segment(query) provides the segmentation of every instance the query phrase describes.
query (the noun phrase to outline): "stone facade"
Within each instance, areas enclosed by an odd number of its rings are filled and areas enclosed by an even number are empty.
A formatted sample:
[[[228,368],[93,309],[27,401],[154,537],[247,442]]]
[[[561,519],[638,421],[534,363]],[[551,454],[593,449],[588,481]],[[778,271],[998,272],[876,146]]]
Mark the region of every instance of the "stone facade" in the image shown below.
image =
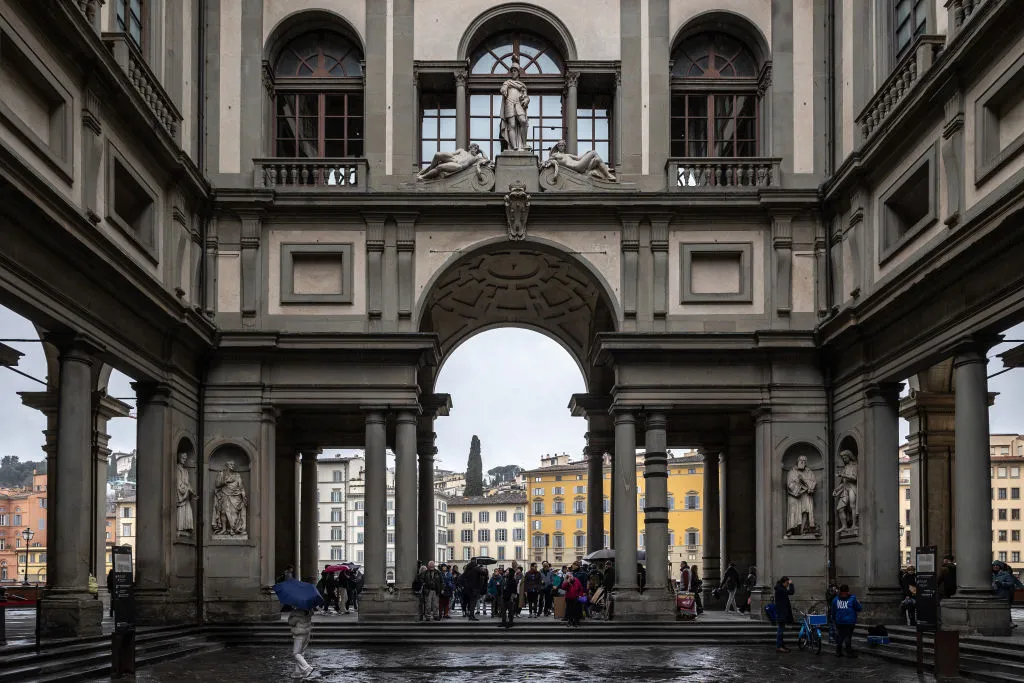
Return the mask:
[[[453,405],[433,387],[442,360],[474,332],[503,324],[534,328],[556,337],[580,365],[588,389],[571,400],[570,411],[588,422],[588,500],[601,501],[601,453],[612,453],[610,529],[619,558],[620,614],[671,610],[635,594],[637,445],[645,444],[647,552],[660,559],[667,541],[664,486],[666,444],[689,444],[719,455],[721,541],[730,559],[757,564],[763,597],[780,574],[792,576],[804,601],[822,593],[828,567],[881,619],[897,605],[899,383],[908,379],[923,400],[943,366],[955,414],[952,516],[963,600],[950,613],[965,630],[1006,631],[1009,615],[987,595],[991,539],[973,532],[991,516],[985,354],[1000,330],[1024,317],[1020,243],[1022,16],[1012,0],[823,2],[818,0],[593,0],[584,14],[569,0],[523,3],[391,0],[146,2],[139,18],[118,2],[0,2],[4,96],[0,105],[0,299],[39,326],[50,365],[48,390],[23,397],[44,412],[55,522],[47,532],[49,593],[43,622],[54,635],[98,633],[98,613],[87,593],[92,525],[100,527],[94,468],[105,467],[103,391],[112,366],[138,379],[138,613],[144,623],[278,618],[270,584],[297,552],[315,559],[315,486],[295,492],[301,463],[324,446],[366,451],[366,582],[363,616],[404,614],[416,556],[428,556],[435,543],[433,481],[433,422]],[[529,91],[527,152],[502,154],[493,99],[516,62]],[[414,176],[436,154],[473,143],[495,160],[494,177],[425,188]],[[569,154],[595,152],[613,167],[615,180],[542,181],[540,164],[563,138]],[[244,536],[212,532],[218,474],[229,459],[237,465],[246,492]],[[857,459],[860,516],[855,533],[837,534],[832,499],[841,448]],[[787,483],[800,461],[814,474],[815,528],[787,536]],[[395,452],[396,595],[385,590],[386,455]],[[195,533],[180,535],[173,511],[182,452],[195,498]],[[603,537],[603,521],[594,517],[587,538]],[[304,551],[292,541],[302,519]]]

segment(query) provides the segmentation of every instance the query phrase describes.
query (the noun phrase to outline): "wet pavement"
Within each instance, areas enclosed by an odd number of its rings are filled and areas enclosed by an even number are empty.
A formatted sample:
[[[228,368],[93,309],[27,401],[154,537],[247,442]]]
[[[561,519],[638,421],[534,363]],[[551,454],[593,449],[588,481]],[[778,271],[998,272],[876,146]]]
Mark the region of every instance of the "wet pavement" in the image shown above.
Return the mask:
[[[550,649],[473,647],[386,649],[346,649],[318,650],[313,643],[305,656],[317,671],[309,680],[361,683],[490,680],[545,682],[637,681],[734,681],[769,680],[906,682],[935,680],[931,675],[919,677],[912,668],[891,664],[869,656],[841,660],[830,654],[816,655],[795,650],[788,654],[777,654],[772,647],[689,646],[677,648],[559,648],[555,641]],[[267,682],[289,680],[295,667],[286,648],[235,648],[139,669],[136,680],[141,683],[201,681],[205,683]]]

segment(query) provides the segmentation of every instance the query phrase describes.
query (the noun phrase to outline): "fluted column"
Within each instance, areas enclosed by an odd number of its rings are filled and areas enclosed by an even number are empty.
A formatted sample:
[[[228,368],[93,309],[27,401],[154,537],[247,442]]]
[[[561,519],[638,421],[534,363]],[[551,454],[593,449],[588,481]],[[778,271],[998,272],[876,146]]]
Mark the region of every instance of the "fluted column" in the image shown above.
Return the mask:
[[[714,450],[704,451],[703,510],[703,581],[709,591],[721,583],[720,520],[720,498],[719,454]]]
[[[665,591],[668,582],[667,567],[669,554],[668,547],[668,487],[666,418],[664,412],[648,413],[646,421],[644,472],[645,486],[645,513],[647,589],[653,591]]]
[[[365,422],[365,504],[364,573],[365,589],[369,594],[384,587],[386,576],[386,501],[387,497],[386,480],[386,446],[385,413],[377,408],[366,411]]]
[[[417,545],[417,471],[416,437],[417,417],[414,411],[404,410],[397,413],[395,447],[396,459],[395,482],[395,506],[396,524],[395,535],[396,585],[400,587],[410,587],[415,576],[418,550]],[[434,559],[432,554],[423,561]],[[432,509],[428,514],[433,519]]]
[[[467,92],[466,87],[467,69],[459,69],[454,72],[454,76],[456,85],[456,147],[462,149],[466,149],[468,145],[468,134],[469,130]]]
[[[955,415],[955,463],[954,520],[957,568],[958,597],[987,597],[992,595],[991,584],[992,538],[989,532],[992,516],[987,376],[987,360],[984,348],[963,350],[954,357]]]
[[[305,581],[315,584],[319,576],[318,555],[318,511],[317,488],[318,471],[317,460],[319,449],[302,449],[301,454],[300,493],[300,565],[298,575]]]
[[[616,579],[616,591],[621,592],[635,592],[637,588],[637,499],[635,415],[630,410],[616,411],[614,416],[615,432],[615,468],[612,481],[612,506],[613,518]]]

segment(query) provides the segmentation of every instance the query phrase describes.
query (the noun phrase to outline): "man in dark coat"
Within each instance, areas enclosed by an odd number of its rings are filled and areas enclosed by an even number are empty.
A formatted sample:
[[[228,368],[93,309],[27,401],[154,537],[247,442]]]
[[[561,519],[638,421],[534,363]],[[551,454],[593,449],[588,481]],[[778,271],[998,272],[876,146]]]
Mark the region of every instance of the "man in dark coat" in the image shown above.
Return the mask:
[[[605,593],[606,604],[608,605],[607,612],[608,619],[612,621],[614,606],[612,592],[615,586],[615,572],[614,563],[611,559],[605,562],[604,571],[602,579],[602,583]]]
[[[789,598],[794,594],[795,588],[788,576],[783,576],[774,587],[774,595],[777,625],[777,633],[776,640],[777,652],[784,653],[790,652],[790,650],[784,646],[783,638],[785,625],[793,622],[793,613]]]
[[[114,617],[114,588],[115,584],[114,571],[112,567],[108,573],[106,579],[106,583],[110,602],[109,603],[109,616]]]
[[[463,575],[463,598],[465,602],[464,611],[467,615],[469,620],[474,621],[478,620],[475,615],[478,600],[485,592],[488,579],[486,569],[477,563],[473,558],[466,566]]]

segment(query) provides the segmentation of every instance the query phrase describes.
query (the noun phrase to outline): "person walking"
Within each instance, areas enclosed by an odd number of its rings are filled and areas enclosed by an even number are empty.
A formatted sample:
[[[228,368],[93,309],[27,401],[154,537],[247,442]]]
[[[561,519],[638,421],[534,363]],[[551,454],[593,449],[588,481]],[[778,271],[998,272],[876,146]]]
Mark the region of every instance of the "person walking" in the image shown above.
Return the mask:
[[[114,617],[114,590],[115,586],[114,569],[110,568],[106,577],[106,584],[108,592],[109,604],[109,616]]]
[[[541,592],[543,584],[543,578],[535,562],[530,564],[529,569],[524,576],[524,586],[528,608],[529,618],[535,618],[540,616],[538,602]]]
[[[477,604],[482,595],[486,592],[487,576],[486,570],[473,559],[466,565],[463,577],[463,596],[464,602],[463,611],[470,621],[479,621],[475,615]]]
[[[836,643],[836,655],[841,657],[845,646],[847,656],[856,657],[852,647],[852,638],[857,622],[857,614],[863,609],[855,595],[851,595],[848,584],[839,585],[838,593],[831,602],[831,610],[835,621],[837,634]]]
[[[293,640],[293,651],[292,656],[297,665],[292,677],[305,678],[312,674],[314,669],[304,658],[304,653],[310,641],[312,628],[312,615],[310,610],[300,609],[292,609],[289,614],[288,621],[291,636]]]
[[[682,561],[680,564],[679,573],[679,578],[677,586],[677,591],[682,592],[689,591],[691,583],[691,569],[686,561]]]
[[[699,576],[697,565],[695,565],[690,568],[690,582],[689,587],[690,591],[694,593],[696,610],[698,615],[702,614],[704,611],[702,598],[703,582]]]
[[[751,611],[752,594],[754,589],[757,584],[757,567],[751,564],[748,569],[748,573],[743,583],[743,595],[739,611],[742,613]]]
[[[727,612],[739,612],[736,600],[736,596],[740,583],[740,577],[734,562],[730,562],[724,574],[720,588],[726,589],[728,596],[724,611]]]
[[[605,599],[607,606],[606,613],[609,621],[613,620],[614,606],[613,590],[616,578],[614,564],[613,560],[607,560],[604,565],[604,572],[602,578],[602,583],[605,593]]]
[[[795,588],[788,576],[782,576],[774,588],[774,595],[777,627],[776,648],[778,653],[787,653],[791,651],[784,646],[784,633],[785,625],[793,622],[793,614],[789,598],[795,593]]]
[[[423,581],[426,570],[426,565],[421,564],[417,570],[417,574],[412,583],[411,589],[418,602],[418,621],[425,621],[426,607],[424,586]]]

